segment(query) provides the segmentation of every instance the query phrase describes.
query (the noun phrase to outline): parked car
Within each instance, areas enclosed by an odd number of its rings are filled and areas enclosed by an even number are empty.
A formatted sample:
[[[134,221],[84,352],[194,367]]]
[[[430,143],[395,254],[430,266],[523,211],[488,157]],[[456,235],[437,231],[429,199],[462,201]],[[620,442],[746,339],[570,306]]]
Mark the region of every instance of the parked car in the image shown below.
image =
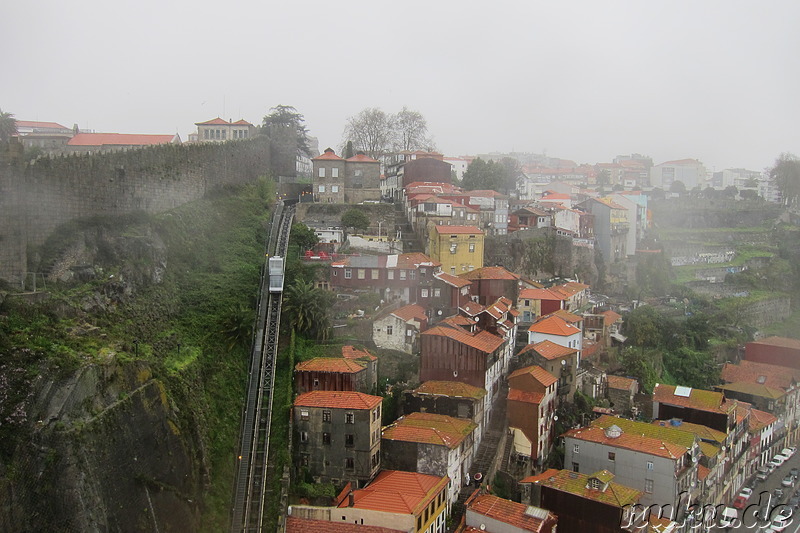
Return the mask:
[[[772,494],[774,499],[776,500],[780,500],[784,495],[784,491],[782,488],[778,487],[773,490]]]
[[[790,473],[796,480],[800,475],[800,469],[796,468],[798,467],[794,467],[790,469]]]
[[[782,479],[781,484],[783,487],[793,487],[794,485],[795,480],[794,476],[790,473],[789,473]]]
[[[733,507],[740,510],[744,509],[749,499],[752,494],[752,489],[746,487],[742,488],[740,492],[734,500]]]
[[[725,507],[721,514],[719,525],[723,528],[731,528],[737,525],[738,519],[738,511],[730,507]]]
[[[757,469],[756,480],[762,482],[767,480],[770,473],[770,469],[766,467],[762,466]]]
[[[780,454],[788,458],[790,458],[793,456],[794,452],[795,451],[790,448],[785,448],[781,450]]]
[[[784,464],[788,458],[780,454],[776,454],[768,464],[774,468],[777,468]]]

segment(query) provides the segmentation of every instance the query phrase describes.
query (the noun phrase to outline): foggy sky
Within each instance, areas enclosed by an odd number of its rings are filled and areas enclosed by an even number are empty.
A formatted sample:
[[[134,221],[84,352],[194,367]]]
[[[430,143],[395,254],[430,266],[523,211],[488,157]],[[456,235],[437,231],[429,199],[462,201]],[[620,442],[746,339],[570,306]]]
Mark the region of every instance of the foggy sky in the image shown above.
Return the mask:
[[[339,146],[346,118],[369,106],[395,113],[405,105],[424,114],[438,149],[449,156],[501,151],[536,152],[587,163],[610,161],[615,155],[636,152],[651,156],[656,164],[670,159],[699,158],[709,170],[738,167],[761,170],[786,150],[800,155],[800,54],[800,1],[685,1],[486,2],[449,0],[415,1],[209,1],[47,0],[3,2],[0,8],[0,108],[23,120],[52,121],[103,132],[142,133],[179,133],[184,141],[196,123],[218,117],[257,123],[276,104],[294,105],[304,115],[311,134],[319,138],[320,148]]]

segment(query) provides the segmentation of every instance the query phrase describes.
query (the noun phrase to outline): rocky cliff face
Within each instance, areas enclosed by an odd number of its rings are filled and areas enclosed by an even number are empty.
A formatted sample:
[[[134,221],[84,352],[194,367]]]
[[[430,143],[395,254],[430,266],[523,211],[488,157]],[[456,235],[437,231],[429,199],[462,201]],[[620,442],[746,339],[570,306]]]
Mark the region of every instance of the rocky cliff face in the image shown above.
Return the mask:
[[[148,365],[140,363],[112,363],[87,365],[61,378],[40,377],[32,386],[33,396],[17,450],[2,476],[2,505],[0,509],[0,529],[7,531],[62,531],[73,532],[130,531],[193,531],[198,529],[199,511],[204,474],[202,444],[191,426],[182,421],[178,408],[170,402],[163,383],[153,377]]]

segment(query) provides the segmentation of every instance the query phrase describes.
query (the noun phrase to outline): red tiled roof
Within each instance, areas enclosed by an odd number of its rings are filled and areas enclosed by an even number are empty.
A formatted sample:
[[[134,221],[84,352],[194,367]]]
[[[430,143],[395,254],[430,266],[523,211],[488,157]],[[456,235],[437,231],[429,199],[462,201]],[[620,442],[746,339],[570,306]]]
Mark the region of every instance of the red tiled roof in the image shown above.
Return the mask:
[[[548,469],[541,474],[524,478],[519,483],[534,483],[585,498],[621,508],[638,502],[643,493],[632,488],[610,481],[605,491],[589,488],[589,477],[601,478],[605,481],[610,473],[604,470],[591,475],[583,474],[567,470]]]
[[[342,373],[357,373],[364,370],[365,366],[356,361],[345,358],[333,357],[318,357],[297,364],[295,368],[296,372],[319,372]]]
[[[294,516],[287,516],[285,533],[396,533],[401,530],[395,530],[377,526],[372,526],[357,524],[352,524],[348,522],[338,522],[301,518]]]
[[[607,378],[608,388],[613,389],[624,390],[629,391],[637,383],[635,379],[628,378],[622,376],[608,375]]]
[[[443,272],[437,272],[434,276],[447,284],[457,288],[460,288],[471,285],[470,281],[461,278],[450,274]]]
[[[563,193],[551,193],[540,198],[540,200],[546,200],[544,201],[555,200],[567,200],[571,199],[571,195]]]
[[[378,163],[380,162],[364,154],[356,154],[355,156],[345,159],[349,162],[355,162]]]
[[[448,327],[436,326],[425,331],[420,335],[434,335],[446,337],[460,343],[477,349],[485,353],[490,354],[497,350],[503,343],[503,338],[486,331],[481,331],[474,334],[465,331],[461,328],[456,329]]]
[[[450,317],[446,318],[440,322],[440,325],[447,325],[467,329],[474,325],[473,321],[466,317],[461,315],[457,315]]]
[[[544,397],[544,393],[538,392],[529,392],[523,391],[516,389],[510,388],[508,394],[507,399],[511,401],[516,401],[538,405],[540,405]]]
[[[419,514],[449,484],[449,476],[441,477],[410,472],[387,470],[382,470],[367,487],[353,491],[354,508],[375,510],[389,513],[406,514]],[[340,508],[350,506],[347,497],[339,504]]]
[[[253,126],[253,124],[243,119],[241,119],[232,123],[235,125],[242,125]]]
[[[682,457],[688,451],[686,447],[659,439],[635,434],[631,434],[623,431],[619,437],[607,437],[604,428],[596,426],[568,430],[563,436],[586,441],[632,450],[651,455],[675,459]]]
[[[581,333],[580,329],[557,316],[549,315],[531,325],[528,331],[538,333],[561,336],[569,336]]]
[[[159,135],[137,134],[101,133],[78,133],[67,142],[68,146],[140,146],[164,144],[169,144],[176,140],[177,135]]]
[[[697,470],[697,474],[698,480],[705,480],[708,476],[710,472],[710,469],[700,464],[698,464]]]
[[[465,226],[443,225],[436,225],[435,228],[437,233],[442,234],[468,234],[483,235],[484,233],[482,230],[475,226]]]
[[[561,309],[548,314],[547,316],[556,316],[562,319],[571,324],[574,324],[582,321],[583,317],[572,313],[564,309]]]
[[[422,306],[415,304],[410,304],[400,308],[391,313],[393,315],[406,322],[415,319],[419,321],[427,320],[425,310]]]
[[[677,386],[662,384],[656,384],[653,391],[653,401],[678,406],[692,408],[700,410],[718,413],[727,413],[730,409],[723,407],[724,395],[719,392],[710,391],[699,389],[691,389],[688,397],[674,395]]]
[[[219,117],[203,122],[200,122],[194,124],[196,125],[229,125],[230,123]]]
[[[552,360],[567,356],[571,354],[577,353],[577,349],[562,346],[548,340],[545,340],[538,343],[526,345],[517,355],[521,355],[530,351],[534,351],[543,357],[548,360]]]
[[[16,120],[15,122],[18,128],[35,128],[58,129],[71,130],[71,128],[67,128],[60,124],[54,122],[50,122],[28,121]]]
[[[518,301],[523,299],[540,300],[557,300],[562,301],[567,299],[567,297],[545,288],[526,288],[519,291]]]
[[[508,270],[501,266],[489,266],[473,270],[467,273],[459,274],[459,277],[465,279],[473,281],[476,280],[507,280],[514,281],[518,280],[520,276]]]
[[[604,322],[606,325],[610,325],[616,322],[622,318],[621,315],[611,310],[607,310],[599,314],[604,315]]]
[[[381,437],[385,439],[445,446],[451,449],[455,448],[478,426],[467,419],[461,419],[439,414],[415,412],[400,418],[390,425],[383,428]]]
[[[295,400],[294,405],[298,407],[315,407],[345,409],[371,409],[382,403],[382,398],[378,396],[374,396],[358,392],[346,391],[312,391],[299,395]]]
[[[776,417],[770,413],[762,411],[757,409],[751,408],[750,412],[749,427],[749,431],[759,431],[763,428],[778,421]]]
[[[327,151],[329,150],[325,150],[321,155],[311,159],[314,160],[343,160],[341,157],[337,156],[333,150]]]
[[[441,266],[441,263],[434,260],[423,253],[417,252],[397,255],[397,264],[396,268],[416,268],[420,266],[429,266],[433,267],[437,266]]]
[[[441,381],[432,380],[423,383],[413,391],[414,393],[438,396],[459,397],[477,399],[485,397],[487,393],[485,389],[460,382],[446,381]]]
[[[377,360],[377,357],[372,354],[366,350],[359,350],[349,345],[345,345],[347,346],[342,346],[342,356],[347,359],[357,360],[362,359],[367,359],[371,361]]]
[[[763,385],[775,389],[781,389],[785,391],[791,387],[793,383],[800,381],[800,370],[769,364],[751,361],[744,359],[738,364],[725,363],[721,372],[721,379],[727,383],[733,383],[740,382]]]
[[[461,306],[460,309],[466,312],[469,316],[474,316],[478,314],[484,310],[484,306],[476,302],[468,301]]]
[[[772,336],[749,343],[747,344],[761,344],[774,346],[791,348],[796,349],[800,349],[800,340],[796,339],[776,336]]]
[[[554,514],[544,509],[539,509],[545,519],[534,516],[528,513],[529,506],[489,494],[479,494],[467,502],[467,509],[473,512],[510,525],[523,531],[541,532],[546,524],[558,520]]]
[[[527,374],[532,376],[536,381],[540,383],[545,387],[557,382],[558,379],[541,367],[537,365],[534,365],[519,369],[508,376],[508,380]]]

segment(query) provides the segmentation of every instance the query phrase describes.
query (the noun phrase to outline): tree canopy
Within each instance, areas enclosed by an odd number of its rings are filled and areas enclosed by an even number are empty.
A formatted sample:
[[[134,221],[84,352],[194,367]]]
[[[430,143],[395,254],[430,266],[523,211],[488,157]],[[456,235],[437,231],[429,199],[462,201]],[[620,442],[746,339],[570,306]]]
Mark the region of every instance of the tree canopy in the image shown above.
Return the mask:
[[[464,173],[462,181],[462,187],[467,190],[492,190],[504,193],[508,193],[516,188],[516,181],[521,172],[519,164],[515,159],[506,157],[499,161],[490,160],[486,161],[480,158],[475,158]]]
[[[295,244],[299,247],[301,251],[312,249],[319,241],[319,239],[314,231],[305,224],[297,222],[293,224],[291,230],[289,240],[290,244]]]
[[[770,178],[780,191],[783,199],[784,205],[789,206],[796,206],[800,197],[800,160],[794,155],[790,153],[783,153],[778,158],[769,173]]]
[[[421,113],[404,108],[396,114],[388,114],[378,108],[367,108],[348,118],[343,134],[345,147],[350,143],[356,151],[361,151],[373,158],[377,159],[393,151],[412,150],[431,150],[433,144],[427,133],[427,122]]]
[[[341,222],[343,226],[366,231],[370,225],[370,219],[366,213],[361,210],[353,208],[344,213],[341,218]]]
[[[17,134],[17,130],[16,121],[13,114],[9,112],[5,112],[0,109],[0,143],[7,144],[11,137]]]
[[[308,132],[303,115],[293,106],[280,105],[270,108],[270,113],[263,118],[263,127],[268,129],[270,126],[291,127],[295,128],[297,132],[297,149],[298,155],[311,156],[311,152]]]

